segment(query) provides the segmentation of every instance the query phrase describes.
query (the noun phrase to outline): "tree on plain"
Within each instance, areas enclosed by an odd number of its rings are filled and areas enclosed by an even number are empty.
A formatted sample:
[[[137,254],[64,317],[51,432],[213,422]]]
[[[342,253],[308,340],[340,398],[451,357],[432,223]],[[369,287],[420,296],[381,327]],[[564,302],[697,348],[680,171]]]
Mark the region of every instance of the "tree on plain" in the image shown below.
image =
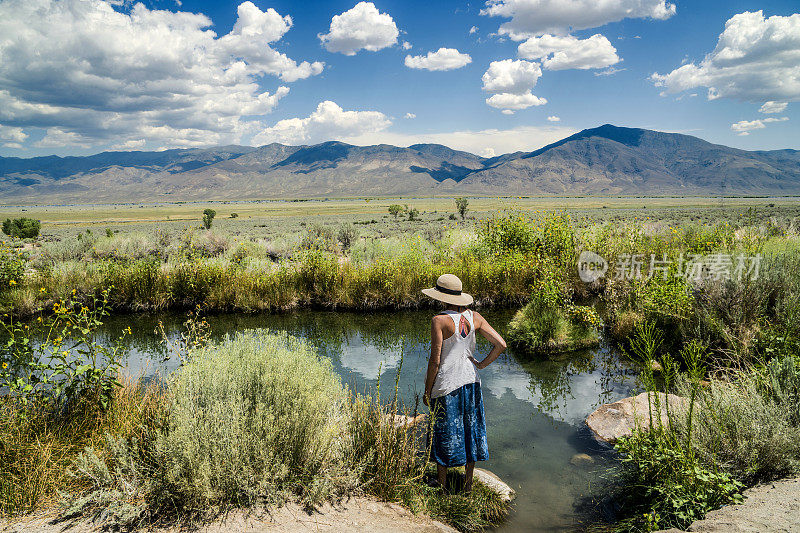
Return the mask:
[[[216,210],[208,208],[203,211],[203,218],[202,218],[204,229],[210,229],[212,225],[214,217],[216,216]]]
[[[468,209],[468,200],[463,197],[455,198],[455,202],[457,210],[463,221],[464,220]]]

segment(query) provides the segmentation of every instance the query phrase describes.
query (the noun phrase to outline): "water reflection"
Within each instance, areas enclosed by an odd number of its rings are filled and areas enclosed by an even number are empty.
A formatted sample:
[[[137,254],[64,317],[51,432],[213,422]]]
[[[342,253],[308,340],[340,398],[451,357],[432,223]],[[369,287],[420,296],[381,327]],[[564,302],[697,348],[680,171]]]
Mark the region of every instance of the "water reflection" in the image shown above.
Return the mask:
[[[548,360],[526,360],[507,353],[481,372],[491,459],[482,465],[498,474],[518,491],[516,507],[502,531],[572,531],[581,519],[574,506],[608,465],[606,454],[590,437],[583,421],[597,405],[626,396],[635,384],[627,375],[632,372],[609,346],[580,352]],[[346,383],[359,390],[377,385],[380,373],[382,396],[393,396],[396,377],[400,397],[411,406],[422,392],[429,350],[430,312],[359,313],[299,312],[280,315],[221,315],[208,317],[215,338],[246,329],[267,329],[286,332],[306,339],[324,356],[329,357]],[[185,315],[138,315],[112,318],[107,325],[108,336],[115,337],[121,328],[130,324],[133,330],[128,370],[134,375],[170,372],[177,366],[177,361],[162,362],[165,352],[155,331],[160,318],[169,336],[178,336]],[[484,315],[503,334],[512,314],[508,311],[487,311]],[[575,453],[589,453],[595,461],[589,468],[572,465],[569,461]],[[478,355],[486,355],[489,345],[479,338]]]

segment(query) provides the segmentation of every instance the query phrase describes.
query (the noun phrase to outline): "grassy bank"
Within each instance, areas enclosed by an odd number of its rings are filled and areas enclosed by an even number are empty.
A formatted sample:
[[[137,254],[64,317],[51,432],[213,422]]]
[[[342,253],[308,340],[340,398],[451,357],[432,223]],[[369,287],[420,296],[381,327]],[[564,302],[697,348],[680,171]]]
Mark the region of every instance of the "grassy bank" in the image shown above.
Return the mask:
[[[481,218],[452,221],[441,214],[427,213],[422,221],[383,219],[367,225],[329,219],[313,224],[302,222],[277,234],[249,223],[249,229],[233,230],[239,219],[216,222],[210,231],[185,224],[154,226],[146,233],[128,225],[125,231],[95,228],[43,236],[36,240],[4,242],[0,257],[0,308],[26,317],[67,298],[76,290],[78,297],[89,298],[111,287],[111,307],[121,310],[190,309],[200,305],[211,311],[277,311],[303,307],[337,309],[414,308],[431,304],[418,291],[444,272],[457,274],[482,305],[519,306],[545,282],[555,278],[564,297],[604,294],[613,302],[615,315],[638,310],[621,308],[621,298],[653,301],[668,288],[653,282],[635,284],[625,279],[588,285],[578,280],[575,269],[577,252],[590,249],[614,265],[623,255],[638,254],[646,264],[652,255],[676,260],[682,255],[721,252],[750,254],[798,248],[796,216],[790,209],[781,215],[765,216],[751,210],[729,211],[727,218],[711,223],[668,213],[653,214],[666,218],[609,215],[573,216],[565,212],[522,215],[507,213],[483,213]],[[630,333],[622,327],[621,337]]]
[[[20,326],[5,320],[12,342],[2,358],[2,384],[13,391],[0,399],[0,512],[7,517],[30,512],[44,505],[62,505],[63,516],[88,516],[109,526],[131,528],[166,521],[191,524],[232,508],[273,507],[295,500],[309,508],[352,495],[368,495],[401,504],[469,532],[503,520],[509,506],[482,485],[470,495],[450,494],[429,488],[425,428],[398,427],[391,415],[405,411],[396,401],[380,403],[377,394],[355,394],[344,386],[328,360],[294,337],[263,332],[241,332],[218,343],[208,344],[201,324],[195,324],[172,356],[181,359],[181,370],[163,380],[115,382],[115,369],[122,354],[92,341],[108,304],[102,301],[94,309],[68,304],[42,321]],[[80,359],[74,363],[67,356],[68,351]]]

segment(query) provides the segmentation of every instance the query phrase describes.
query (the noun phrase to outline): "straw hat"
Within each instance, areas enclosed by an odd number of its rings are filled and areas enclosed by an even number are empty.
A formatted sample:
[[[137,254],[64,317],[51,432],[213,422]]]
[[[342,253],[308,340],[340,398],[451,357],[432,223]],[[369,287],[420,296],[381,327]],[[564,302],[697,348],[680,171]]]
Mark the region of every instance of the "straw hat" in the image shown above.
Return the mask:
[[[432,298],[452,305],[461,306],[466,306],[472,304],[474,300],[471,295],[462,292],[462,282],[457,276],[450,274],[443,274],[437,280],[435,287],[423,289],[422,293]]]

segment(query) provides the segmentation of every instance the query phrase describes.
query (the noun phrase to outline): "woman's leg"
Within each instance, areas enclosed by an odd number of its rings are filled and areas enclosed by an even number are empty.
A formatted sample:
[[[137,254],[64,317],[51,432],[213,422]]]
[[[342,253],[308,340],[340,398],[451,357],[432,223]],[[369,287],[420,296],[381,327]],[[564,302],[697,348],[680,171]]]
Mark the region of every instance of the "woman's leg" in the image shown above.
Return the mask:
[[[475,462],[470,462],[465,465],[465,473],[464,492],[468,492],[472,491]]]
[[[437,475],[438,481],[440,485],[443,489],[446,489],[447,473],[447,467],[437,464]]]

